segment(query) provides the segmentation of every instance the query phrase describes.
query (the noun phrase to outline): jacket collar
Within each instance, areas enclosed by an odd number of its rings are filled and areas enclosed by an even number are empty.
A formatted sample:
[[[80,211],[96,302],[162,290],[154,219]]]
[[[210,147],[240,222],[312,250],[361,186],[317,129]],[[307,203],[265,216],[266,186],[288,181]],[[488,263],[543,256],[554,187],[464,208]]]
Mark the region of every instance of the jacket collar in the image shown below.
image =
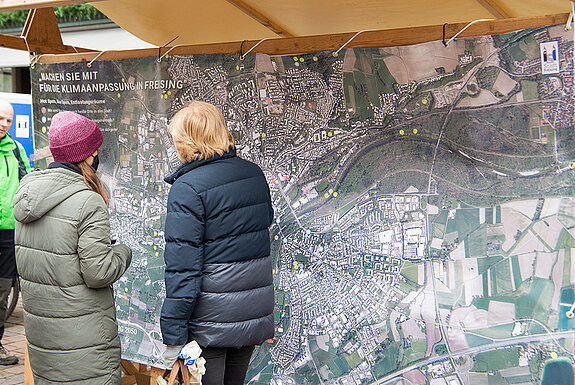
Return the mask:
[[[83,175],[81,170],[77,165],[67,162],[53,162],[49,164],[48,169],[62,168],[67,170],[72,171],[81,175]]]
[[[235,147],[220,155],[216,154],[210,158],[202,160],[195,160],[189,163],[185,164],[180,167],[172,174],[163,179],[164,181],[170,184],[172,184],[180,177],[186,173],[194,169],[217,160],[235,157],[236,153]]]
[[[14,150],[16,145],[14,141],[9,135],[8,133],[7,133],[4,138],[0,139],[0,151],[12,151]]]

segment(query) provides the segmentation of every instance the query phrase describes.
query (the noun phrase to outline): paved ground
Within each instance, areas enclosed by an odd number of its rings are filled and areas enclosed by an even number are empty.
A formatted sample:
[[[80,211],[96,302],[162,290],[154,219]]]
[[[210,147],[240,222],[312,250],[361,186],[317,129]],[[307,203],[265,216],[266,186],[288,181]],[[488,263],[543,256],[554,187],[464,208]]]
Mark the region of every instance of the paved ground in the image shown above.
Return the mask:
[[[24,328],[22,314],[22,307],[20,301],[16,308],[5,324],[5,332],[1,342],[10,353],[18,357],[19,363],[15,365],[5,366],[0,366],[0,384],[7,385],[24,384],[24,368],[25,346]]]

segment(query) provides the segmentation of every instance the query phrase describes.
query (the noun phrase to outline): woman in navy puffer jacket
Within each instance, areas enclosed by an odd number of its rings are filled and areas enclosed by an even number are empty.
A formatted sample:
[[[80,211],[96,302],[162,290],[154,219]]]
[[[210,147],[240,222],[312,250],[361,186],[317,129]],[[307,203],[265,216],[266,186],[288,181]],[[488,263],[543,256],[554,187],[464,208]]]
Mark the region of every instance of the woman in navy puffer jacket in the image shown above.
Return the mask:
[[[165,180],[172,185],[169,195],[165,228],[166,295],[161,314],[161,328],[164,344],[169,345],[165,357],[174,352],[167,365],[172,365],[177,351],[188,342],[195,339],[202,348],[202,355],[206,360],[206,373],[202,380],[203,384],[243,384],[251,355],[255,346],[274,336],[274,297],[270,251],[269,228],[273,218],[269,189],[263,173],[257,165],[236,156],[233,138],[227,128],[221,111],[211,104],[194,101],[178,112],[170,122],[169,130],[174,140],[178,156],[184,165]]]

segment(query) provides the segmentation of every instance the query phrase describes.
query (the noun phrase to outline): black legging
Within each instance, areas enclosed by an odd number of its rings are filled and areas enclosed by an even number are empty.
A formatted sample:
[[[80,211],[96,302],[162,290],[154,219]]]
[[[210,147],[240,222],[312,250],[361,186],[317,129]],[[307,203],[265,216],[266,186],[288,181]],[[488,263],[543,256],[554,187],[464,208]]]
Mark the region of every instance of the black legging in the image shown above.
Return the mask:
[[[206,360],[205,368],[206,372],[202,377],[202,385],[243,385],[251,356],[255,346],[247,346],[240,348],[202,348],[202,355]]]

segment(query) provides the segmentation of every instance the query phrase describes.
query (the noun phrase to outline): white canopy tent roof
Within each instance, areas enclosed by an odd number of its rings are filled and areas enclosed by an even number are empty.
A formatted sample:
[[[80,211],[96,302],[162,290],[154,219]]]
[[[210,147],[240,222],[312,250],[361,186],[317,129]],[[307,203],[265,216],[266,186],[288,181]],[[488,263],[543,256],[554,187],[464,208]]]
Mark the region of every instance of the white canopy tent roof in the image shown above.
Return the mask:
[[[283,1],[255,0],[164,0],[160,1],[122,0],[92,1],[94,5],[124,30],[141,40],[136,41],[126,37],[109,37],[105,30],[94,31],[89,40],[60,38],[57,23],[50,7],[59,5],[86,2],[81,0],[0,0],[0,10],[34,9],[20,38],[0,34],[0,46],[33,52],[40,61],[70,61],[144,56],[164,53],[169,50],[175,54],[246,52],[250,50],[275,54],[299,53],[340,48],[344,45],[351,47],[399,46],[449,38],[463,31],[462,36],[472,36],[502,33],[525,28],[566,22],[573,7],[573,0],[446,0],[431,2],[416,0],[295,0]],[[131,48],[157,47],[153,50]]]

